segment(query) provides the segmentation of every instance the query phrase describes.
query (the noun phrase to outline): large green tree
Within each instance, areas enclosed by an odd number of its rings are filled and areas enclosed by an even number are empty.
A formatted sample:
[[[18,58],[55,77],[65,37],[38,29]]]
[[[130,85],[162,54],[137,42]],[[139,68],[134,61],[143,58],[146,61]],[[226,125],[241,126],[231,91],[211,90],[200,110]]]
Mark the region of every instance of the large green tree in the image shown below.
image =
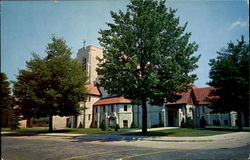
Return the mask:
[[[214,97],[210,100],[212,103],[211,108],[216,112],[222,113],[225,112],[236,111],[238,116],[238,121],[237,125],[240,130],[242,126],[241,119],[241,114],[239,113],[244,113],[246,122],[248,121],[249,111],[249,57],[249,45],[244,41],[244,37],[242,35],[242,39],[237,41],[237,43],[229,42],[227,48],[220,50],[216,59],[211,59],[209,64],[211,68],[209,75],[211,80],[208,84],[216,89],[210,94]]]
[[[0,81],[1,91],[0,98],[1,120],[1,127],[7,127],[9,124],[10,112],[12,103],[12,99],[10,94],[11,92],[10,88],[10,84],[7,79],[7,77],[5,73],[1,72],[0,75]]]
[[[99,69],[97,69],[99,75],[103,75],[100,79],[101,84],[110,94],[123,96],[130,99],[135,103],[142,105],[142,134],[147,134],[147,103],[162,105],[165,102],[172,102],[178,99],[177,93],[186,91],[192,82],[196,79],[196,75],[189,73],[197,67],[196,63],[200,57],[192,56],[199,46],[195,43],[189,43],[190,33],[184,33],[187,23],[183,26],[179,26],[179,18],[174,17],[176,10],[168,9],[165,5],[165,1],[132,0],[127,7],[127,10],[124,14],[121,10],[117,13],[111,11],[111,15],[113,19],[114,23],[107,23],[109,29],[99,31],[101,35],[99,39],[100,43],[104,48],[104,58],[100,60]]]
[[[82,67],[76,60],[71,58],[71,50],[66,44],[65,40],[52,36],[52,42],[48,44],[46,50],[47,55],[44,59],[33,53],[33,59],[32,59],[26,63],[27,69],[21,70],[19,71],[19,75],[17,77],[17,82],[14,83],[14,95],[18,98],[19,106],[21,113],[25,118],[49,116],[49,131],[52,131],[52,119],[54,115],[65,116],[73,115],[77,115],[80,111],[79,102],[83,100],[85,96],[85,89],[83,86],[87,79],[86,75]]]

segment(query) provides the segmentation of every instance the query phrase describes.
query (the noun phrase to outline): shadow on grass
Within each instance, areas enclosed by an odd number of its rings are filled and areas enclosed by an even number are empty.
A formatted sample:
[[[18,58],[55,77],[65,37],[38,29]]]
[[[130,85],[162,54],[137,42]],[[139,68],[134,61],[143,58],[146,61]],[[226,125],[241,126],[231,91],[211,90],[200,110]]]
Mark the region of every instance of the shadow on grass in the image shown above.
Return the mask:
[[[205,130],[221,131],[226,131],[239,132],[243,132],[241,131],[246,132],[250,132],[250,128],[248,127],[249,128],[244,128],[240,130],[237,128],[214,128],[210,127],[212,128],[205,128]]]
[[[150,136],[169,136],[174,135],[177,133],[175,132],[166,132],[156,131],[152,131],[154,132],[149,132],[146,134],[142,134],[141,132],[133,133],[128,133],[123,135],[132,136],[143,136],[141,137]]]
[[[64,129],[60,130],[54,130],[51,132],[45,130],[39,131],[18,131],[18,130],[15,132],[1,133],[1,136],[34,136],[47,133],[66,133],[70,132],[70,130]]]

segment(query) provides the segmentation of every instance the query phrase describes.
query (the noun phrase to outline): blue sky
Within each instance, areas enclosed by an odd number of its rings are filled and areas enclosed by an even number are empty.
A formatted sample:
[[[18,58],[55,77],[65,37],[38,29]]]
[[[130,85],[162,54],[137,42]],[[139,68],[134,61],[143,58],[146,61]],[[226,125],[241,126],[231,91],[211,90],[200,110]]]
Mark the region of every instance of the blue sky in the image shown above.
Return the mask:
[[[63,37],[66,41],[68,46],[72,48],[73,53],[72,57],[76,57],[77,50],[82,47],[84,39],[87,45],[93,45],[100,47],[97,39],[100,35],[98,34],[98,30],[107,28],[105,22],[112,22],[110,14],[110,10],[117,11],[120,9],[125,11],[128,0],[95,0],[93,1],[1,1],[1,72],[5,72],[10,80],[15,80],[15,75],[17,75],[19,69],[24,69],[26,62],[31,59],[31,52],[35,52],[41,56],[45,56],[45,49],[48,42],[49,44],[51,34],[55,34],[59,37]],[[177,9],[176,16],[180,17],[181,24],[189,22],[185,32],[192,32],[190,42],[194,41],[199,44],[199,48],[196,54],[202,54],[198,63],[199,68],[194,71],[199,79],[194,83],[199,87],[206,87],[209,80],[208,76],[210,68],[208,64],[210,58],[216,58],[216,52],[225,47],[231,39],[234,43],[243,34],[248,42],[249,41],[248,20],[248,4],[246,0],[233,0],[228,1],[224,0],[219,1],[209,0],[177,0],[173,1],[167,1],[166,6]]]

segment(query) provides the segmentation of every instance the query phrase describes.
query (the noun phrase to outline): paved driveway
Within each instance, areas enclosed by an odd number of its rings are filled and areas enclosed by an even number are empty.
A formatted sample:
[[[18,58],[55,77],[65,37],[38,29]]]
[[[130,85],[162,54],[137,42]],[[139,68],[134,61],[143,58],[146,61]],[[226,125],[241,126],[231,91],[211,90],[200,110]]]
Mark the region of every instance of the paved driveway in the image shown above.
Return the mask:
[[[6,160],[34,160],[61,160],[100,159],[100,160],[107,159],[158,159],[162,160],[169,159],[245,159],[249,158],[250,132],[235,132],[237,133],[205,137],[185,137],[140,137],[126,136],[119,134],[91,135],[84,135],[54,134],[45,134],[33,136],[2,136],[1,150],[2,148],[1,156]]]

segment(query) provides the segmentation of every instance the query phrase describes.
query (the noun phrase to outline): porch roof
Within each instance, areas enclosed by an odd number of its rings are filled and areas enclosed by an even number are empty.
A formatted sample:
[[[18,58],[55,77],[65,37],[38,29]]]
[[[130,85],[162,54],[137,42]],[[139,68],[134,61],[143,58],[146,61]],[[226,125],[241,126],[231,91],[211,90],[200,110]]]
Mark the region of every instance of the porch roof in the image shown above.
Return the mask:
[[[123,97],[109,97],[107,98],[102,98],[95,103],[94,102],[94,106],[99,106],[113,104],[130,104],[131,102],[132,101]]]

